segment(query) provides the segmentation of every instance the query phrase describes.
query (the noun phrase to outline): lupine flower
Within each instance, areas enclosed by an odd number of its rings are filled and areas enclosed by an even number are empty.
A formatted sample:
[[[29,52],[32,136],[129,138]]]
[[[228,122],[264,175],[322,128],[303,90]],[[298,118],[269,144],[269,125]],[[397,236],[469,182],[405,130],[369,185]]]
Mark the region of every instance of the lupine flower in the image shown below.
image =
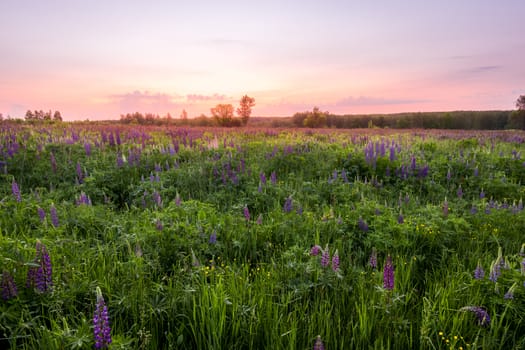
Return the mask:
[[[162,231],[163,229],[163,225],[160,219],[157,219],[156,222],[156,228],[158,231]]]
[[[12,276],[9,272],[4,270],[2,277],[1,287],[2,293],[2,297],[4,300],[8,300],[14,298],[18,295],[18,291],[16,285]]]
[[[485,309],[481,307],[477,306],[467,306],[460,309],[462,311],[469,311],[474,313],[477,319],[477,321],[478,325],[483,326],[489,326],[491,321],[489,315]]]
[[[478,262],[477,266],[474,272],[474,278],[477,280],[483,279],[485,274],[485,273],[482,267],[480,262]]]
[[[489,276],[489,280],[495,283],[496,283],[498,279],[501,274],[501,267],[500,260],[499,258],[491,264],[491,267]]]
[[[288,196],[284,204],[283,209],[285,213],[290,213],[292,210],[293,206],[291,196]]]
[[[277,182],[277,176],[275,171],[273,171],[270,176],[270,178],[272,185],[275,185]]]
[[[246,205],[243,209],[243,213],[246,221],[250,221],[250,214],[249,210],[247,206]]]
[[[462,198],[463,194],[462,188],[460,184],[459,187],[457,191],[457,196],[460,198]]]
[[[16,181],[13,178],[12,185],[12,193],[15,198],[15,199],[17,202],[21,202],[22,200],[20,190],[18,185]]]
[[[321,266],[324,267],[328,267],[330,264],[330,254],[328,245],[327,244],[325,248],[322,252],[321,261]]]
[[[393,290],[394,288],[394,267],[392,261],[392,259],[390,255],[388,255],[384,266],[383,277],[383,285],[384,289],[389,290]]]
[[[321,252],[322,248],[318,245],[314,245],[311,249],[310,251],[310,255],[312,256],[316,256]]]
[[[211,234],[209,238],[209,243],[212,244],[216,244],[217,242],[217,234],[215,230],[211,233]]]
[[[43,211],[45,210],[39,207],[37,210],[38,214],[39,217],[41,222],[44,222],[46,215],[45,211]]]
[[[106,305],[101,291],[97,286],[96,291],[97,300],[96,307],[93,318],[94,331],[95,347],[97,349],[102,349],[107,348],[112,341],[111,336],[111,329],[109,323],[109,317],[108,310]]]
[[[36,255],[34,261],[34,266],[30,267],[28,273],[26,286],[29,288],[34,286],[39,292],[44,293],[50,291],[52,284],[52,266],[50,257],[48,252],[45,246],[39,241],[37,241],[36,246]]]
[[[80,162],[77,162],[76,165],[76,173],[79,184],[83,182],[83,174]]]
[[[313,350],[325,350],[324,345],[320,336],[321,335],[318,335],[314,344]]]
[[[56,159],[53,153],[50,153],[50,160],[51,166],[53,173],[56,173],[57,169],[57,166]]]
[[[58,227],[59,225],[59,221],[57,211],[54,205],[51,205],[50,210],[50,215],[52,224],[54,227]]]
[[[261,172],[260,175],[260,181],[262,185],[265,185],[267,180],[265,175],[264,172]]]
[[[377,252],[376,248],[373,248],[371,254],[369,258],[369,266],[374,269],[378,268],[377,267]]]
[[[338,271],[339,269],[340,261],[338,253],[338,251],[337,249],[332,257],[332,270],[334,271]]]
[[[368,226],[364,220],[360,217],[358,221],[358,227],[362,230],[360,231],[367,232],[368,232]]]

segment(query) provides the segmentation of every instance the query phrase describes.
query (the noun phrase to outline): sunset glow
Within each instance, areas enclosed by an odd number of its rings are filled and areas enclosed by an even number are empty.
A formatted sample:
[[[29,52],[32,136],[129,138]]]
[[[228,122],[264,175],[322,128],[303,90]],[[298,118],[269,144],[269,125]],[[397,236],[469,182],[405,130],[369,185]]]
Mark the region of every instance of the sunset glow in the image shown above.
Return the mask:
[[[229,1],[132,1],[4,0],[0,4],[0,111],[4,116],[23,117],[27,110],[60,110],[65,120],[90,119],[117,119],[121,114],[138,111],[178,117],[184,108],[191,117],[210,113],[210,108],[219,103],[237,104],[241,96],[248,94],[256,99],[255,116],[286,116],[318,106],[333,113],[390,113],[416,111],[479,110],[513,109],[518,96],[525,93],[525,41],[523,37],[523,17],[525,2],[518,0],[489,1],[485,0],[419,2],[404,0],[384,1],[267,1],[263,2]]]

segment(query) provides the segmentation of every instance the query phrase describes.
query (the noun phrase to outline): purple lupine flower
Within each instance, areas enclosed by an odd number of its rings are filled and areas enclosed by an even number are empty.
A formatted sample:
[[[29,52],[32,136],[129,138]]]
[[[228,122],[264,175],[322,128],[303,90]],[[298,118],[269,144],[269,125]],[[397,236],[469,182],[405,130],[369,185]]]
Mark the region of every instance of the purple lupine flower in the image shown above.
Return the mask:
[[[162,208],[162,199],[160,193],[157,191],[155,191],[152,196],[153,196],[153,199],[158,208]]]
[[[1,288],[2,292],[2,297],[4,300],[8,300],[14,298],[18,295],[18,291],[16,285],[12,276],[8,271],[4,270],[2,276]]]
[[[369,265],[372,269],[376,269],[377,267],[377,252],[376,248],[373,248],[371,254],[369,258]]]
[[[321,266],[324,267],[328,267],[330,264],[330,254],[328,245],[327,244],[325,248],[322,252],[321,261]]]
[[[283,208],[284,212],[286,213],[290,213],[292,210],[293,208],[292,199],[290,195],[285,201]]]
[[[267,180],[265,175],[264,172],[261,172],[260,175],[260,181],[262,185],[265,185]]]
[[[17,202],[21,202],[22,200],[20,190],[18,185],[16,181],[13,178],[12,185],[12,193],[14,197]]]
[[[362,230],[360,231],[367,232],[368,232],[369,229],[368,226],[364,220],[360,217],[358,221],[358,227]]]
[[[478,262],[477,266],[474,272],[474,277],[476,280],[480,280],[484,278],[485,274],[485,273],[482,267],[480,262]]]
[[[50,156],[50,160],[51,166],[53,173],[56,173],[57,171],[57,166],[56,159],[53,153],[51,151]]]
[[[318,335],[314,344],[313,350],[325,350],[325,348],[322,340],[320,335]]]
[[[495,283],[496,283],[498,279],[501,274],[501,264],[499,263],[499,259],[496,260],[496,261],[492,263],[490,272],[489,276],[489,280]]]
[[[246,221],[250,221],[250,214],[249,210],[247,206],[246,205],[243,209],[243,214],[245,218]]]
[[[270,176],[270,178],[272,185],[275,185],[277,182],[277,176],[275,171],[273,171]]]
[[[59,225],[59,221],[57,211],[54,205],[51,205],[50,210],[50,215],[52,224],[54,227],[58,227]]]
[[[112,342],[111,335],[111,329],[109,323],[109,315],[108,310],[101,291],[98,286],[96,289],[96,295],[97,299],[96,306],[93,318],[95,346],[96,349],[101,349],[108,348],[110,343]]]
[[[45,210],[40,207],[37,209],[38,215],[39,217],[41,222],[44,222],[46,215]]]
[[[469,311],[474,313],[477,319],[477,321],[478,325],[483,326],[489,326],[491,321],[489,315],[485,309],[481,307],[477,306],[467,306],[460,309],[462,311]]]
[[[84,144],[84,149],[87,157],[88,155],[88,158],[91,154],[91,144],[87,142],[85,143]]]
[[[463,194],[462,188],[460,184],[459,187],[457,191],[457,196],[460,198],[462,198]]]
[[[310,255],[313,256],[317,256],[322,250],[322,249],[319,245],[314,245],[311,249],[310,251]]]
[[[393,290],[394,288],[394,267],[392,261],[392,259],[390,255],[388,255],[384,266],[383,275],[383,285],[384,289],[389,290]]]
[[[34,261],[34,266],[31,266],[28,271],[26,286],[29,288],[34,286],[39,292],[44,293],[50,291],[52,284],[52,266],[50,257],[48,252],[44,244],[37,240],[36,247],[36,255]]]
[[[217,234],[215,230],[210,234],[209,241],[209,243],[212,244],[216,244],[217,242]]]
[[[161,220],[159,219],[157,219],[156,222],[156,228],[158,231],[162,231],[163,229],[163,225]]]
[[[340,259],[338,254],[338,250],[337,249],[332,257],[332,270],[334,271],[338,271],[339,269],[340,263]]]
[[[81,184],[83,182],[83,178],[84,176],[82,170],[82,168],[80,162],[77,162],[76,165],[76,173],[78,181]]]

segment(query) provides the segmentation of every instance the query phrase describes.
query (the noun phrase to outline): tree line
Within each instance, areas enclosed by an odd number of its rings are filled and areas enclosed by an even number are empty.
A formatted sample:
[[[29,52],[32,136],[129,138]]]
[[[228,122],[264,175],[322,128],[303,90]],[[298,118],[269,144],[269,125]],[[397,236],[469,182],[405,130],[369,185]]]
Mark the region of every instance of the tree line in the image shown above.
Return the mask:
[[[214,126],[233,127],[246,126],[252,113],[252,109],[255,105],[255,99],[244,94],[239,103],[239,107],[235,110],[237,117],[234,113],[234,108],[232,104],[218,104],[214,107],[210,109],[211,117],[202,114],[195,118],[188,118],[188,114],[184,109],[181,113],[180,118],[173,118],[169,112],[163,117],[157,114],[149,113],[143,114],[138,112],[123,114],[120,117],[120,122],[128,124],[153,125],[170,125],[193,126]]]

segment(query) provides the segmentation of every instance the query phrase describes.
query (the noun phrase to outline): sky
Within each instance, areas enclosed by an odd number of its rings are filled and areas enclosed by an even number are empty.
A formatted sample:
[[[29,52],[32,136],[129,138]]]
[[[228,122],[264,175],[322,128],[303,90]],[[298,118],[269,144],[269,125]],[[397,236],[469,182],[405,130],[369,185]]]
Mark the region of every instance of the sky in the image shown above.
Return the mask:
[[[464,110],[514,110],[517,98],[525,92],[525,39],[523,26],[524,0],[451,0],[429,1],[407,0],[336,0],[264,1],[194,0],[190,1],[80,0],[0,0],[0,111],[4,116],[23,117],[27,110],[59,110],[65,120],[81,120],[118,119],[121,114],[139,112],[179,117],[184,108],[190,117],[210,114],[210,108],[220,103],[237,104],[244,94],[256,98],[253,116],[288,116],[317,107],[336,114],[361,114]]]

